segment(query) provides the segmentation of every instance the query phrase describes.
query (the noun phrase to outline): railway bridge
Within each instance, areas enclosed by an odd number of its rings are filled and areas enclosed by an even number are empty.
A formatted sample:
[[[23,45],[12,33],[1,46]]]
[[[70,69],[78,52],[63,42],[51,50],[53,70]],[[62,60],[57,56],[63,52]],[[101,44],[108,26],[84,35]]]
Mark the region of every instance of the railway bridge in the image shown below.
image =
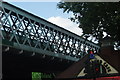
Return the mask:
[[[77,61],[82,59],[82,58],[89,53],[87,51],[91,48],[93,49],[96,54],[99,51],[100,47],[94,43],[91,42],[65,29],[37,16],[31,13],[17,7],[9,3],[0,1],[0,36],[1,40],[0,45],[2,46],[2,50],[3,70],[3,77],[13,78],[30,76],[32,71],[33,72],[54,73],[55,75],[61,72],[67,68],[73,63]]]

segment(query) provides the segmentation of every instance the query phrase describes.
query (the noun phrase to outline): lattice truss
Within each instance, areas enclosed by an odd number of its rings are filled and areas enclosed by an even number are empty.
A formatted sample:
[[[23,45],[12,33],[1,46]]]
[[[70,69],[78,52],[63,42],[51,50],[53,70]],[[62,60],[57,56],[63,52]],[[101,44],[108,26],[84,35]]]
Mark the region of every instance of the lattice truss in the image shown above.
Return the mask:
[[[23,45],[30,46],[32,49],[33,47],[36,48],[41,49],[56,53],[66,55],[77,58],[81,58],[85,55],[87,54],[87,50],[90,48],[92,48],[96,53],[99,49],[99,47],[98,46],[94,46],[93,43],[91,43],[87,41],[85,43],[85,40],[79,37],[79,38],[69,34],[66,34],[66,32],[69,33],[70,33],[69,31],[62,29],[65,31],[63,32],[61,32],[61,29],[59,30],[53,28],[46,24],[42,24],[41,22],[33,20],[27,17],[26,17],[22,14],[17,13],[7,9],[3,7],[1,7],[0,14],[0,18],[2,27],[1,28],[2,33],[1,35],[3,39],[6,39],[10,41],[18,44],[18,45],[22,44]]]

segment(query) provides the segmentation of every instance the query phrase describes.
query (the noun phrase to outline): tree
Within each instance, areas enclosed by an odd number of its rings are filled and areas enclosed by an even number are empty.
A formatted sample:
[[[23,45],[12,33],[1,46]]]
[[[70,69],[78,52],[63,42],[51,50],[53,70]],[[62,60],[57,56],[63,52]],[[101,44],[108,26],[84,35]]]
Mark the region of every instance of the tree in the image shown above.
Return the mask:
[[[75,22],[80,25],[78,27],[83,29],[83,36],[90,36],[88,37],[92,36],[94,37],[98,40],[99,44],[100,42],[103,38],[103,33],[105,33],[109,36],[118,44],[115,45],[120,46],[120,33],[119,35],[120,27],[120,3],[118,2],[93,2],[95,3],[91,2],[59,2],[57,5],[59,9],[63,9],[63,12],[68,12],[66,13],[73,12],[74,16],[74,17],[69,18],[71,19],[71,21]]]

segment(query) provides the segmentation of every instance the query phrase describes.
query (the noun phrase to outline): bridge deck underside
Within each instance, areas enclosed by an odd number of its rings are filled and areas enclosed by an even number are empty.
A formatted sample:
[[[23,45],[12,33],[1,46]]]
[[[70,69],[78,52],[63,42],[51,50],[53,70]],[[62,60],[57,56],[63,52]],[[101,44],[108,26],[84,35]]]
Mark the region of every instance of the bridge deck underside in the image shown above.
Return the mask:
[[[2,60],[3,62],[2,61],[3,67],[3,79],[9,78],[10,79],[17,79],[19,78],[23,80],[23,79],[28,78],[32,78],[32,72],[36,72],[51,73],[51,74],[54,73],[55,75],[63,71],[70,66],[73,62],[66,60],[62,60],[58,58],[54,58],[54,60],[52,57],[48,56],[44,56],[39,54],[35,56],[32,56],[32,53],[28,52],[27,51],[21,54],[19,54],[17,49],[10,48],[9,51],[5,51],[3,50],[7,48],[3,46]]]

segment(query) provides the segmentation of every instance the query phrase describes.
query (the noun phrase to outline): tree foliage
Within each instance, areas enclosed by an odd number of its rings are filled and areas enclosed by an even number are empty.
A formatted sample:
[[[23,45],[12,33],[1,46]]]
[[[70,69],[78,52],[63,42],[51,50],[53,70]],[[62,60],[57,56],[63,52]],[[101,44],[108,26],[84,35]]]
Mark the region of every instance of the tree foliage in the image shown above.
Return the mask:
[[[84,37],[85,35],[89,36],[91,35],[100,41],[103,37],[103,33],[106,32],[107,34],[108,35],[115,41],[119,44],[120,42],[120,33],[119,35],[120,29],[120,3],[118,2],[59,2],[57,5],[59,9],[63,9],[63,12],[68,12],[66,13],[73,12],[74,16],[74,17],[69,18],[74,22],[76,22],[80,25],[78,26],[83,29]]]

